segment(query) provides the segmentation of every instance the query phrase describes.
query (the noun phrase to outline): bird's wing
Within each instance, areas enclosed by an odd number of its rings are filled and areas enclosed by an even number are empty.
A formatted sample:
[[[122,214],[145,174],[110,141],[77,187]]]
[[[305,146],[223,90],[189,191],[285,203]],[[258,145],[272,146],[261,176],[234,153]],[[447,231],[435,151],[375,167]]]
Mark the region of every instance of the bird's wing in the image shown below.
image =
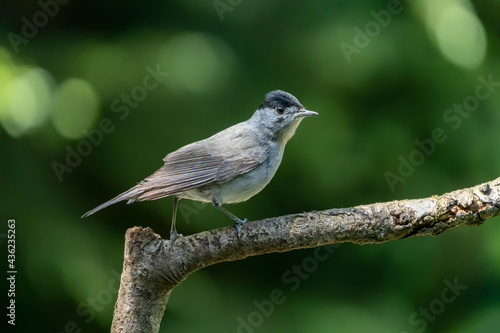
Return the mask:
[[[265,157],[259,151],[255,146],[248,142],[238,150],[228,151],[227,147],[234,147],[230,141],[221,146],[226,148],[222,154],[219,145],[215,145],[211,142],[207,144],[194,143],[181,148],[167,155],[164,159],[164,166],[136,186],[142,187],[143,192],[137,197],[137,201],[149,200],[153,200],[210,184],[218,184],[226,182],[236,177],[253,169],[264,161]]]

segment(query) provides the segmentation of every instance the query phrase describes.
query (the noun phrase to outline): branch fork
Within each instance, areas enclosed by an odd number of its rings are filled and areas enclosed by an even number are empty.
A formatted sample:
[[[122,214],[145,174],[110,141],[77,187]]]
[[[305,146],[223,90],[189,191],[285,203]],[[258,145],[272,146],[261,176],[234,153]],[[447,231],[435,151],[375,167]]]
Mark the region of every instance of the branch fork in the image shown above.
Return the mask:
[[[267,253],[288,251],[303,248],[308,248],[334,243],[351,242],[360,244],[377,243],[423,235],[438,235],[445,231],[461,225],[480,226],[485,220],[500,214],[500,177],[492,181],[469,188],[427,198],[377,203],[350,208],[334,209],[293,214],[246,223],[241,226],[241,238],[237,237],[234,226],[199,233],[177,239],[174,245],[168,240],[164,240],[150,228],[134,227],[127,230],[125,238],[124,262],[118,298],[116,303],[111,332],[144,333],[158,332],[165,308],[172,290],[190,274],[205,267],[224,261],[239,260],[251,256]]]

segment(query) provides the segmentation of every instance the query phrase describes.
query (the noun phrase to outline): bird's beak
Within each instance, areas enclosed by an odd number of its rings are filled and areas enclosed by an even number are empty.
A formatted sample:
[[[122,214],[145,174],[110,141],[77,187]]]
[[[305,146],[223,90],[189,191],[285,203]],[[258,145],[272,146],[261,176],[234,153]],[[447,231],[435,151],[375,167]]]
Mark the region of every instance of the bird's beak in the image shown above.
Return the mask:
[[[299,110],[296,114],[297,117],[303,117],[314,116],[318,115],[318,113],[314,111],[305,110],[305,109],[303,110]]]

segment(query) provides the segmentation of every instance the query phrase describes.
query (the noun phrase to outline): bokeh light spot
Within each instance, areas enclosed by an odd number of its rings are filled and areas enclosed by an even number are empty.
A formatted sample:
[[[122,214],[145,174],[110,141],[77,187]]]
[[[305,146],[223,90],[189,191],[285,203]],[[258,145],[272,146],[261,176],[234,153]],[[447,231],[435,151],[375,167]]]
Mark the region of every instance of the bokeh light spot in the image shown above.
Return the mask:
[[[424,15],[428,31],[433,36],[434,40],[444,57],[456,65],[466,69],[470,69],[479,66],[486,56],[487,43],[485,30],[481,22],[473,11],[473,7],[468,1],[450,0],[446,0],[438,2],[426,0],[421,3],[424,8]]]
[[[486,41],[484,29],[481,23],[475,15],[468,10],[460,6],[455,5],[449,7],[448,11],[444,12],[437,26],[435,31],[439,47],[444,56],[457,65],[467,68],[473,68],[479,65],[484,58],[486,51]]]
[[[172,73],[176,79],[175,84],[175,88],[186,90],[193,92],[201,92],[210,90],[215,87],[219,86],[227,80],[233,68],[234,62],[234,57],[232,51],[223,41],[209,34],[197,33],[186,33],[177,36],[168,41],[159,54],[159,62],[162,68]]]
[[[80,79],[73,78],[67,80],[60,85],[55,94],[54,99],[54,106],[52,116],[54,126],[61,135],[67,138],[76,139],[83,137],[84,135],[82,131],[91,129],[96,120],[98,115],[99,97],[93,87],[87,82]]]
[[[48,119],[50,102],[53,94],[53,80],[50,74],[46,71],[40,68],[34,68],[28,69],[21,67],[16,67],[11,64],[10,68],[0,66],[1,76],[7,79],[0,88],[0,117],[3,127],[11,136],[16,137],[20,136],[32,129],[41,126]]]

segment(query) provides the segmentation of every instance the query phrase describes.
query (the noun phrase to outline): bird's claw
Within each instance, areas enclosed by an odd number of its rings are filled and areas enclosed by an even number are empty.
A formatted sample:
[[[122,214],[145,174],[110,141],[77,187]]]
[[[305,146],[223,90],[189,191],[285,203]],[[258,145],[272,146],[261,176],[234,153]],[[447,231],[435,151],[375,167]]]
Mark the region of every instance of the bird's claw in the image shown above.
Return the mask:
[[[174,231],[170,233],[170,237],[171,247],[173,247],[177,240],[181,237],[183,237],[183,235],[178,233],[175,231]]]
[[[246,217],[244,220],[236,219],[235,222],[235,227],[237,231],[237,234],[238,238],[241,238],[241,230],[240,226],[245,223],[249,221],[248,220]]]

